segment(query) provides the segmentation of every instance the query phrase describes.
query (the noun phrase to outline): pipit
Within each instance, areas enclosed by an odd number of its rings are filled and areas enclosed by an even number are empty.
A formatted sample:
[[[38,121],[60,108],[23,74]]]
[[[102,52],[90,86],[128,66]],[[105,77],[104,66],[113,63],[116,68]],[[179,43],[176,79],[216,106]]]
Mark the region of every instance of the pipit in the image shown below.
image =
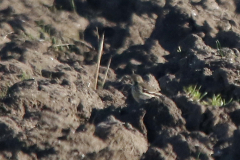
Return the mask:
[[[154,88],[150,86],[146,83],[145,83],[140,75],[134,74],[132,76],[133,84],[131,90],[132,95],[136,102],[137,101],[139,103],[144,102],[144,101],[152,98],[155,97],[157,98],[162,95],[161,93]]]

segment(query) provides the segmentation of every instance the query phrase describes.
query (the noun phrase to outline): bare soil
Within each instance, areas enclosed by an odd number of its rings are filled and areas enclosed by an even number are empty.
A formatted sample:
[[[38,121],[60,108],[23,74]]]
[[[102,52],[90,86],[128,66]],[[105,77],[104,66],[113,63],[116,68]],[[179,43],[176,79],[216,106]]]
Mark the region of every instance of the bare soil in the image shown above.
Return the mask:
[[[0,0],[0,160],[27,160],[159,160],[240,160],[240,154],[240,80],[239,76],[240,62],[240,0],[84,0]],[[158,99],[152,99],[141,104],[135,103],[130,91],[132,81],[128,78],[133,71],[141,76],[152,85],[161,88],[162,97]],[[103,53],[100,67],[98,89],[94,90],[94,80],[99,39],[103,32],[105,36]],[[206,96],[201,99],[194,98],[192,94],[186,92],[186,88],[191,85],[196,86],[202,94],[206,92]],[[213,96],[221,96],[220,106],[213,102]],[[104,86],[103,84],[104,76],[110,59],[111,63]]]

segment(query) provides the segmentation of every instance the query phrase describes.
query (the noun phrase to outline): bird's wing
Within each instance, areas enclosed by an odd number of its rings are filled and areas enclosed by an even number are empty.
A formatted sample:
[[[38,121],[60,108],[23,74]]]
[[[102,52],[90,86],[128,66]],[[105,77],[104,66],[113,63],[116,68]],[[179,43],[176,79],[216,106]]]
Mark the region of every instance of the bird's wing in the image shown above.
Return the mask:
[[[158,91],[156,91],[152,88],[150,88],[143,84],[143,89],[142,87],[143,91],[144,92],[151,95],[156,96],[161,96],[162,94]]]
[[[159,92],[149,92],[149,94],[153,94],[155,96],[159,96],[163,95]]]

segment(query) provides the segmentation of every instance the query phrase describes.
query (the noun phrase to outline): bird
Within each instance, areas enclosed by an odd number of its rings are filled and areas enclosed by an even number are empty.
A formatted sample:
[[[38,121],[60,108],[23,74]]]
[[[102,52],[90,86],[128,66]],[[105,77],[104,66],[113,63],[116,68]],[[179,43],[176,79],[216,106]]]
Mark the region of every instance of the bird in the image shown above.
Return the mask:
[[[159,97],[163,95],[159,92],[161,90],[157,90],[151,86],[150,86],[145,82],[144,81],[141,76],[137,74],[134,74],[130,77],[132,77],[133,83],[132,87],[131,88],[131,92],[133,97],[136,102],[141,103],[145,101],[146,100],[150,99],[154,97],[158,98]]]

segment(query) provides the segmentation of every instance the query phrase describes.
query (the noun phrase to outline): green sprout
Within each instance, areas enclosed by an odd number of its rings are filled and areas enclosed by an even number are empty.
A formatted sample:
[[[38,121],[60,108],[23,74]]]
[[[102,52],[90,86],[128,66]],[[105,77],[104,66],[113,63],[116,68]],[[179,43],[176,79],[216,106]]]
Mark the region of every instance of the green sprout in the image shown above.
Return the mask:
[[[218,39],[216,42],[217,52],[221,55],[219,56],[224,57],[225,55],[223,51],[220,43]]]
[[[41,28],[41,32],[47,33],[49,36],[53,36],[55,32],[56,29],[54,27],[53,28],[51,24],[44,24],[46,23],[42,20],[38,20],[40,21],[35,21],[36,25],[40,27]]]
[[[31,76],[25,72],[23,72],[21,76],[21,81],[29,79],[31,79]]]
[[[197,101],[201,101],[203,97],[204,98],[207,94],[207,92],[202,93],[200,92],[201,86],[197,87],[197,85],[191,85],[187,87],[185,87],[183,88],[184,92],[193,100]]]
[[[218,107],[226,105],[232,102],[233,101],[232,97],[227,103],[225,99],[224,100],[220,94],[216,95],[214,94],[212,98],[212,99],[209,100],[209,102],[207,102],[207,104]]]
[[[74,1],[75,0],[71,0],[71,6],[74,12],[76,12],[76,7]]]

